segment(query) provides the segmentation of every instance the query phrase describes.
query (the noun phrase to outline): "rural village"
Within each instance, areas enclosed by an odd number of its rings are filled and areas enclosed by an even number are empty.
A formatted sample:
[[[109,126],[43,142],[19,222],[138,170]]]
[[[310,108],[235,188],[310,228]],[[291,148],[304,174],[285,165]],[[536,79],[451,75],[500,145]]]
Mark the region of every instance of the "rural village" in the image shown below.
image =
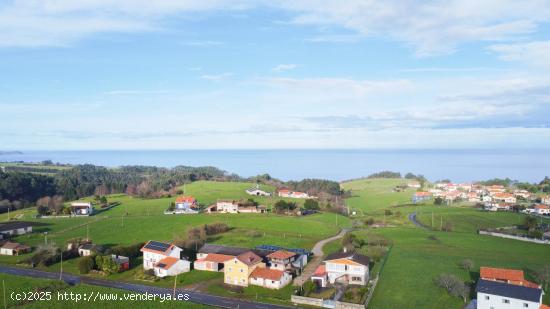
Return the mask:
[[[170,194],[152,198],[142,198],[128,194],[108,194],[100,187],[96,188],[96,195],[60,203],[56,212],[43,208],[56,203],[54,197],[32,209],[9,210],[1,215],[4,220],[0,225],[0,263],[10,269],[41,269],[58,274],[61,279],[70,274],[111,281],[130,282],[169,289],[198,291],[224,297],[282,305],[303,305],[330,308],[365,308],[384,302],[386,274],[397,270],[386,270],[400,244],[392,233],[423,233],[427,242],[436,246],[456,235],[492,242],[497,246],[518,245],[518,253],[537,249],[539,259],[525,265],[503,261],[491,263],[489,258],[465,257],[456,261],[454,268],[477,274],[465,279],[453,269],[434,274],[427,286],[436,294],[443,289],[448,305],[461,303],[468,308],[489,309],[504,303],[513,308],[550,308],[544,302],[547,288],[550,247],[550,197],[542,193],[526,191],[513,184],[429,182],[420,177],[390,177],[380,173],[367,178],[340,183],[341,196],[332,196],[321,190],[301,191],[286,187],[275,187],[267,182],[195,181],[179,186]]]

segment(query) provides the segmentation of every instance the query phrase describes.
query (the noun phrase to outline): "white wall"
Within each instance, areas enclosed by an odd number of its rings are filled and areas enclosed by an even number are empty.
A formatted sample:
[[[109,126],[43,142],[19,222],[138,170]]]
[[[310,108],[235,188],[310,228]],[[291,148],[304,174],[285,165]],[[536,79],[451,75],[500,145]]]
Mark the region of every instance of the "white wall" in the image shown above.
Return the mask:
[[[522,300],[483,293],[477,292],[477,309],[524,309],[539,309],[540,303],[531,302]],[[509,300],[509,303],[504,303],[504,299]],[[524,304],[529,305],[525,308]]]

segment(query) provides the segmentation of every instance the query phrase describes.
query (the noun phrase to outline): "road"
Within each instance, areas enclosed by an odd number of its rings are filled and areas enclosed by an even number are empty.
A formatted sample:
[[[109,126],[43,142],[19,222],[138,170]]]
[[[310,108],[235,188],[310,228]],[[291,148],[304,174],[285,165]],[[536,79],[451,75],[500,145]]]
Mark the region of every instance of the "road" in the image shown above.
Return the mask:
[[[177,289],[177,293],[181,299],[185,293],[189,296],[189,301],[196,303],[218,307],[227,308],[252,309],[252,308],[265,309],[287,309],[295,307],[277,305],[258,302],[253,302],[225,297],[218,296],[192,291],[181,289]],[[64,274],[62,278],[67,283],[72,285],[80,283],[119,289],[140,293],[161,294],[174,294],[172,289],[115,281],[90,278],[83,276],[68,274]],[[0,273],[4,273],[13,275],[38,278],[53,279],[58,280],[60,274],[32,269],[19,268],[0,265]]]
[[[411,222],[418,227],[425,229],[427,228],[419,222],[417,220],[416,216],[416,212],[414,212],[410,214],[409,215],[408,217]]]

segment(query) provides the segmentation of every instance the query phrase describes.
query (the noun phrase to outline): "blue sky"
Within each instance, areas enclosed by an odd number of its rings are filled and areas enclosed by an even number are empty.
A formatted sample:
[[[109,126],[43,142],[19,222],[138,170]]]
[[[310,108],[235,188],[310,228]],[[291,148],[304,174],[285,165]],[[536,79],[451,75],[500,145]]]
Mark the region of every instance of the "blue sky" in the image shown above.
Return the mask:
[[[335,148],[549,148],[550,142],[550,1],[466,0],[444,1],[293,1],[57,0],[0,1],[0,149],[13,150],[88,149]]]

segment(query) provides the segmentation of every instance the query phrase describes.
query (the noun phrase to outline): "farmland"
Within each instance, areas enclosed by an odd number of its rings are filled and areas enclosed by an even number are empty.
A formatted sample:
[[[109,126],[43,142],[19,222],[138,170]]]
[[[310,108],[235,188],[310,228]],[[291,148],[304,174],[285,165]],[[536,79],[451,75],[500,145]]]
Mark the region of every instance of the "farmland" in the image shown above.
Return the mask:
[[[480,266],[491,266],[523,269],[528,279],[533,280],[534,272],[544,266],[550,253],[550,247],[542,245],[478,235],[476,231],[481,227],[498,227],[522,224],[525,215],[514,213],[486,212],[461,204],[454,206],[435,206],[429,202],[410,206],[410,198],[414,190],[408,189],[404,192],[394,192],[392,188],[406,182],[401,179],[365,179],[341,184],[344,189],[353,191],[345,203],[357,214],[349,218],[326,212],[303,217],[285,216],[273,214],[237,214],[163,215],[164,211],[175,198],[142,199],[121,194],[108,196],[109,201],[120,203],[115,207],[86,218],[66,218],[34,219],[34,210],[22,210],[14,212],[10,216],[20,215],[22,219],[46,224],[35,228],[36,233],[16,238],[26,244],[37,246],[45,242],[44,232],[48,232],[47,240],[61,246],[70,238],[89,236],[95,243],[108,246],[141,242],[151,239],[169,241],[183,237],[189,228],[220,221],[231,227],[230,231],[209,238],[208,242],[245,247],[268,244],[292,247],[311,248],[316,241],[334,235],[343,227],[349,227],[353,223],[359,228],[353,232],[360,239],[385,238],[391,245],[384,268],[380,269],[380,263],[375,263],[374,273],[381,272],[380,279],[369,308],[417,307],[422,308],[461,308],[463,301],[434,286],[433,279],[441,273],[453,273],[473,286]],[[220,295],[279,303],[285,303],[292,292],[290,288],[275,292],[254,287],[234,291],[223,287],[221,273],[193,271],[178,276],[178,286],[198,289]],[[187,195],[194,195],[203,206],[220,199],[237,199],[250,198],[244,191],[253,185],[249,183],[198,181],[181,188]],[[112,275],[105,279],[136,282],[136,275],[140,270],[141,257],[132,262],[138,266],[126,272]],[[419,221],[428,227],[432,226],[432,212],[434,230],[415,227],[406,216],[417,211]],[[472,259],[476,265],[470,274],[457,265],[464,259]],[[63,267],[66,272],[78,273],[76,258],[65,262]],[[280,198],[274,197],[253,197],[259,203],[270,206]],[[174,280],[169,278],[153,282],[139,282],[169,288]],[[341,246],[340,241],[333,241],[325,246],[325,253],[338,251]],[[23,257],[2,257],[0,263],[15,265]],[[451,232],[436,231],[442,223],[451,222],[453,227]],[[363,222],[371,217],[381,228],[370,228]],[[59,271],[60,263],[45,268],[50,271]],[[275,188],[262,187],[270,192]],[[544,302],[550,302],[548,294]]]
[[[465,304],[460,299],[447,294],[433,283],[434,278],[441,273],[449,273],[454,274],[473,285],[477,279],[480,266],[489,266],[522,269],[529,280],[534,280],[533,275],[535,271],[548,264],[550,253],[550,246],[486,236],[477,235],[476,230],[481,227],[498,227],[522,224],[525,215],[505,212],[492,213],[465,206],[434,206],[429,202],[413,206],[402,206],[398,204],[408,204],[414,190],[397,193],[392,191],[393,187],[405,181],[397,179],[388,179],[378,180],[366,179],[342,184],[344,188],[352,190],[352,196],[348,201],[349,206],[363,211],[363,217],[359,211],[359,219],[372,218],[380,222],[386,209],[394,214],[385,217],[386,222],[392,225],[386,228],[368,229],[369,233],[385,238],[393,244],[383,269],[372,301],[368,308],[459,308]],[[425,225],[431,226],[432,212],[434,217],[434,228],[439,228],[441,222],[452,222],[453,232],[443,232],[415,227],[407,219],[407,214],[417,211],[419,220]],[[471,274],[460,268],[459,263],[464,259],[471,259],[476,264]],[[368,233],[359,230],[356,234],[360,237],[368,237]],[[550,297],[545,295],[545,303],[550,303]]]

